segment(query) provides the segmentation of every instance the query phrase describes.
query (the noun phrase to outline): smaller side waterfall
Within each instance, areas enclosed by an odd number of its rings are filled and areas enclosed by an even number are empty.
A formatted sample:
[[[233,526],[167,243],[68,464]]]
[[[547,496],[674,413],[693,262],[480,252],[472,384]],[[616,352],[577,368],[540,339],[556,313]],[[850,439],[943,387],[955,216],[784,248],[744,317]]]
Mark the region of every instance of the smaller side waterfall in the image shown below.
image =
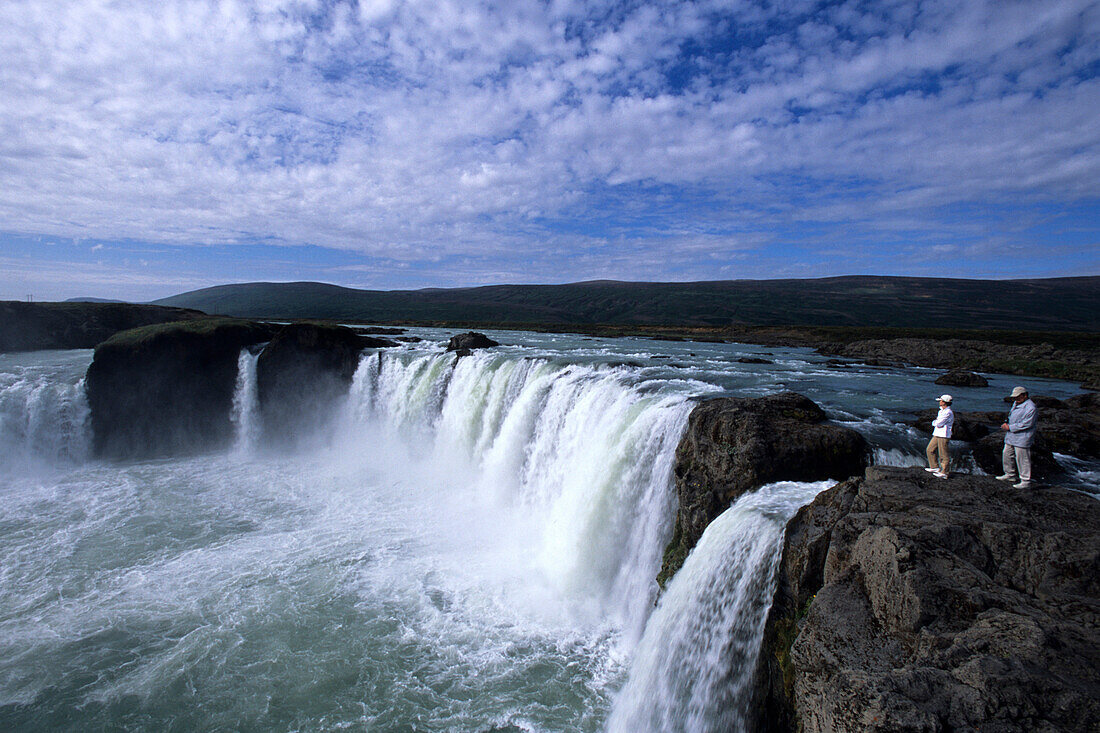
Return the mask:
[[[256,447],[260,432],[260,423],[257,382],[257,367],[258,353],[254,354],[244,347],[239,355],[238,364],[238,371],[232,405],[231,420],[234,426],[234,450],[239,453],[251,453]]]
[[[627,683],[617,699],[607,730],[625,733],[644,730],[699,732],[706,731],[746,731],[753,678],[766,618],[774,592],[775,572],[782,550],[783,528],[796,510],[834,482],[778,482],[744,496],[710,524],[667,589],[649,622],[636,652]]]

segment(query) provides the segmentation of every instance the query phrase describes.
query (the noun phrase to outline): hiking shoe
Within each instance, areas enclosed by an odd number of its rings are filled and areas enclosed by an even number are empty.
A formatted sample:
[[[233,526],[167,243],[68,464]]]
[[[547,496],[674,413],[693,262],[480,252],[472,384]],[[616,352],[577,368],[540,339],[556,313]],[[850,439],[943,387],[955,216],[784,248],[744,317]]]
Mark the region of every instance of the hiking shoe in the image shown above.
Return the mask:
[[[1013,485],[1013,488],[1022,489],[1026,489],[1031,487],[1031,482],[1027,481],[1021,481]]]
[[[933,471],[933,475],[938,478],[944,479],[948,479],[948,474],[938,470],[934,472]]]
[[[940,469],[936,468],[924,468],[925,471],[932,473],[936,473]]]
[[[996,480],[1009,482],[1016,481],[1016,477],[1005,474],[1001,474],[1003,475],[995,476]]]

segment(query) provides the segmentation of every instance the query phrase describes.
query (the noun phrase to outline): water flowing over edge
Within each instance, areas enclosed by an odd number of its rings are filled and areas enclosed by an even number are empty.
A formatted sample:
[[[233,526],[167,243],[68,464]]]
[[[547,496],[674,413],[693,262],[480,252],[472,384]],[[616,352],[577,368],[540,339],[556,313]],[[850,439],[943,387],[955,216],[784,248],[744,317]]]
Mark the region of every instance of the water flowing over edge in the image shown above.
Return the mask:
[[[366,431],[380,428],[400,444],[418,447],[413,459],[465,475],[478,502],[522,512],[539,535],[533,539],[534,564],[560,591],[589,601],[620,624],[628,647],[639,638],[657,592],[655,579],[676,506],[672,478],[674,453],[692,404],[685,393],[662,394],[637,388],[637,376],[626,369],[559,364],[550,360],[480,352],[458,359],[446,353],[408,351],[365,355],[355,375],[338,434],[357,442]]]
[[[710,524],[672,581],[646,627],[645,634],[637,649],[628,681],[616,701],[607,729],[615,733],[648,730],[693,732],[748,730],[753,678],[767,614],[772,602],[776,568],[781,555],[784,526],[797,509],[835,482],[825,481],[811,483],[779,482],[745,495]]]

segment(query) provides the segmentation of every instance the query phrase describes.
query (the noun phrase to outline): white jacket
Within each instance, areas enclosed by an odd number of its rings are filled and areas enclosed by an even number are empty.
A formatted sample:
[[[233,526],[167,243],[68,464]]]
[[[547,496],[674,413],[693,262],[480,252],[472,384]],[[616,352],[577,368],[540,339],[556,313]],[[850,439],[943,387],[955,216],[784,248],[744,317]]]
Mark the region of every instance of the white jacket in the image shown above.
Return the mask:
[[[954,417],[951,407],[945,407],[940,409],[933,423],[933,437],[951,438]]]

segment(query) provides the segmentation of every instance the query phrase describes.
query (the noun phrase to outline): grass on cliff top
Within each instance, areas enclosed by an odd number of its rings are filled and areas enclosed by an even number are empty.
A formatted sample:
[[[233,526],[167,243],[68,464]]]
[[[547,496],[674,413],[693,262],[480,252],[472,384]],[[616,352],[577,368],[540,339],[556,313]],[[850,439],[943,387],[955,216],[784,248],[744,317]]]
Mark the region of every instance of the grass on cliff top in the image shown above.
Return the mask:
[[[174,321],[138,327],[116,333],[96,347],[134,347],[147,343],[153,339],[165,334],[174,333],[201,335],[209,335],[219,328],[232,325],[247,326],[260,326],[257,322],[249,320],[223,317],[209,317],[183,321]]]

